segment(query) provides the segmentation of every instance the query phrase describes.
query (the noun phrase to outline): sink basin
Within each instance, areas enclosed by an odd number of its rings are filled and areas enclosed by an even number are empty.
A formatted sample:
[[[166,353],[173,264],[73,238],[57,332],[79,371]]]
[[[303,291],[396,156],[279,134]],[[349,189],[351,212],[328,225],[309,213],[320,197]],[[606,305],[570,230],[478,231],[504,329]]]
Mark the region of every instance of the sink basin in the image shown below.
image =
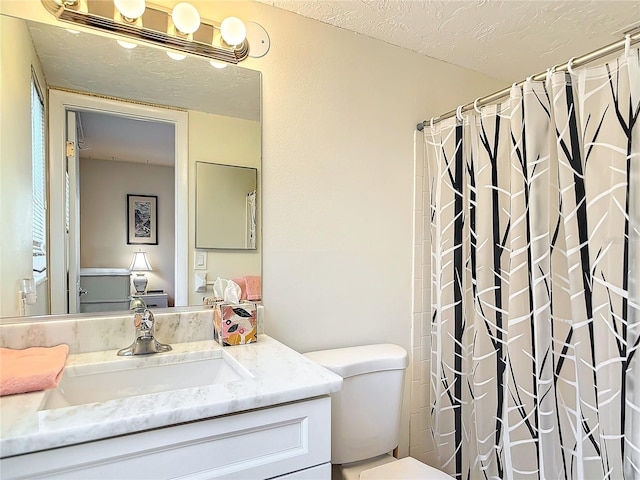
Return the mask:
[[[118,361],[66,367],[57,389],[50,391],[41,410],[46,410],[106,401],[140,395],[232,382],[252,377],[235,360],[219,351],[212,352],[196,352],[201,355],[181,355],[174,358],[162,355],[154,355],[129,358]]]

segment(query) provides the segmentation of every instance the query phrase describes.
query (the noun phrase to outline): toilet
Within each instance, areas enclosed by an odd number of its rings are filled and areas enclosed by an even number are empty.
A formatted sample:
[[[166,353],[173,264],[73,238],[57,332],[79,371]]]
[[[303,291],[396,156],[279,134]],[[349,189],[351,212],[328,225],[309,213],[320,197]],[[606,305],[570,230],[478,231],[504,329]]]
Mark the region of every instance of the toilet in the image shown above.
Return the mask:
[[[441,471],[409,457],[398,460],[389,454],[399,444],[400,422],[405,370],[408,364],[407,352],[401,347],[393,344],[379,344],[310,352],[304,355],[310,359],[344,378],[342,390],[331,395],[332,418],[331,423],[331,462],[333,466],[332,480],[386,480],[419,479],[448,480],[452,478]]]

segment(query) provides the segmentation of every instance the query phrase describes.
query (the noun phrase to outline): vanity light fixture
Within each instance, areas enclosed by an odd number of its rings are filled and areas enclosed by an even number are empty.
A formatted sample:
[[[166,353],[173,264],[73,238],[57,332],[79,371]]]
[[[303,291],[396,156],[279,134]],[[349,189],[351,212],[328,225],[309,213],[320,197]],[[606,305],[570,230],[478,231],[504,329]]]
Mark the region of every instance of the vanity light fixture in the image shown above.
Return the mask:
[[[196,8],[187,2],[178,3],[173,9],[147,3],[143,0],[115,0],[111,2],[84,0],[40,0],[45,8],[60,21],[83,26],[126,37],[151,43],[172,51],[192,54],[216,61],[237,64],[249,55],[249,43],[246,39],[246,28],[242,21],[235,17],[229,17],[222,22],[225,26],[222,32],[222,24],[201,18]],[[259,25],[260,36],[256,41],[258,45],[268,43],[268,35]],[[262,54],[252,56],[258,57],[265,54],[268,47]]]
[[[129,269],[132,272],[137,273],[133,280],[134,287],[137,294],[144,294],[148,283],[148,281],[144,273],[145,272],[153,270],[149,263],[146,253],[142,251],[139,251],[134,253]]]
[[[81,12],[87,13],[88,9],[87,10],[86,0],[53,0],[58,6],[67,7],[72,7]]]

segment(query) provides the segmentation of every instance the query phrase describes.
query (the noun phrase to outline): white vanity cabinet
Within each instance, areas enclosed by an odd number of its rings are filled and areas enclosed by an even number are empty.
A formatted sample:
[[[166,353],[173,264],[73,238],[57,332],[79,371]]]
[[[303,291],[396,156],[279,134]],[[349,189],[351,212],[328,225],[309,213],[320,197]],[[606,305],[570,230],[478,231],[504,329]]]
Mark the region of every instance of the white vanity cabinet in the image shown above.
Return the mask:
[[[257,479],[280,478],[313,480],[331,478],[330,454],[330,397],[324,396],[317,398],[182,424],[101,440],[1,459],[0,464],[2,479],[115,479],[156,480],[174,478],[197,480],[212,479]]]

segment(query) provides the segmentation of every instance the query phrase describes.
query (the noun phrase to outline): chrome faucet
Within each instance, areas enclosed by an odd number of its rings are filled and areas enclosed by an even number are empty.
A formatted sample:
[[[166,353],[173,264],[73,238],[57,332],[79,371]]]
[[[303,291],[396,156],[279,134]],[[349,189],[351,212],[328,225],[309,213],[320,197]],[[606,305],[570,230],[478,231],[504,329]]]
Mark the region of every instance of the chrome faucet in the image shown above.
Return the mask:
[[[173,349],[170,345],[160,343],[154,339],[154,330],[155,320],[153,314],[147,307],[145,302],[141,299],[136,297],[132,297],[130,305],[130,310],[134,311],[134,325],[136,329],[136,337],[133,343],[128,347],[118,351],[116,355],[123,356],[141,355],[166,352]]]

